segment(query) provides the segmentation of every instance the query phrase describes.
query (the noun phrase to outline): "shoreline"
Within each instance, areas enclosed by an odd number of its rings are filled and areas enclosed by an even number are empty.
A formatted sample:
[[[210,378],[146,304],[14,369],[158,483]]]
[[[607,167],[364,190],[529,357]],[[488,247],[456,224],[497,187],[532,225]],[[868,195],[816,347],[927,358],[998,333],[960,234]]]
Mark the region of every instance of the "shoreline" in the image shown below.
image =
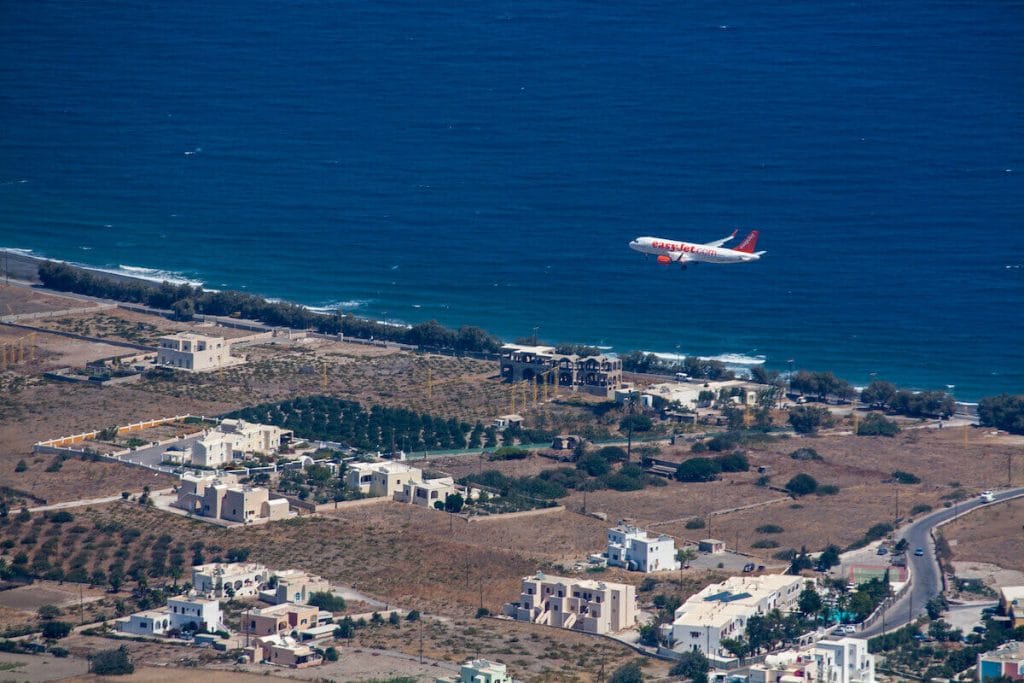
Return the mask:
[[[178,280],[150,278],[126,273],[111,272],[110,270],[68,261],[40,256],[16,248],[0,247],[0,275],[4,282],[9,278],[23,281],[36,286],[43,286],[37,274],[39,265],[45,262],[58,262],[87,271],[95,276],[115,282],[140,283],[155,287],[165,281],[174,284],[189,284],[209,292],[219,291],[182,279]],[[723,362],[727,368],[735,372],[745,372],[756,366],[766,366],[768,360],[764,357],[749,357],[731,352],[724,352],[712,355],[693,355],[703,360],[712,360]],[[612,352],[620,357],[635,352],[653,355],[662,359],[679,357],[675,353],[631,349],[624,352]],[[316,315],[330,315],[311,306],[271,298],[242,291],[246,295],[256,296],[268,302],[278,301],[299,306]],[[385,325],[397,328],[411,329],[414,325],[390,323],[362,316],[354,316],[359,319],[379,325]],[[973,405],[982,397],[1006,392],[988,391],[971,400],[955,398],[958,403]],[[500,343],[511,343],[507,340],[495,337]],[[925,390],[898,385],[913,391]],[[778,368],[784,376],[785,370]],[[62,290],[51,290],[60,293]]]

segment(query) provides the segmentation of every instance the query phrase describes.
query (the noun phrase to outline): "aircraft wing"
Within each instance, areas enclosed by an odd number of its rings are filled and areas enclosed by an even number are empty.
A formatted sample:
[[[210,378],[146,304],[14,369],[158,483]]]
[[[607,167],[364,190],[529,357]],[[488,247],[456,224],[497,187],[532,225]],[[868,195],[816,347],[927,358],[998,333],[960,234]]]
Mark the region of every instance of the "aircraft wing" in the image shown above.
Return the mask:
[[[727,237],[714,241],[704,244],[704,246],[713,247],[720,247],[735,237],[738,231],[739,230],[734,230],[732,234]]]

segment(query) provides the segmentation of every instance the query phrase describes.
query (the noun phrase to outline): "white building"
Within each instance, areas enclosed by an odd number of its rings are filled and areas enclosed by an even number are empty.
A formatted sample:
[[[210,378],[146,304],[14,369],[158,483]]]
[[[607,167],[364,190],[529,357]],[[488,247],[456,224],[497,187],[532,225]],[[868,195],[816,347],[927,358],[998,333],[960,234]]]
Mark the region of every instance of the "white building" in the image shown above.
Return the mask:
[[[193,567],[192,572],[192,585],[196,592],[219,598],[230,597],[227,590],[229,586],[235,597],[258,597],[260,589],[269,578],[270,572],[262,565],[255,563],[210,563]]]
[[[329,582],[321,577],[309,574],[300,570],[286,570],[273,573],[273,578],[277,579],[275,587],[261,591],[259,595],[261,601],[276,605],[285,603],[306,604],[311,594],[319,592],[330,592],[331,588]]]
[[[525,577],[521,583],[521,594],[518,602],[505,604],[504,613],[518,620],[599,634],[618,632],[636,625],[638,613],[636,603],[635,587],[631,585],[548,576],[539,573],[532,577]]]
[[[768,655],[763,663],[752,666],[749,673],[749,683],[795,683],[799,682],[814,683],[875,683],[874,657],[868,653],[866,640],[851,638],[843,638],[836,640],[825,640],[797,649],[786,650]]]
[[[475,659],[466,662],[461,666],[458,678],[448,677],[434,679],[436,683],[514,683],[513,678],[508,674],[506,665],[485,659]]]
[[[434,508],[436,503],[444,505],[449,496],[460,493],[460,489],[455,483],[452,477],[441,478],[418,481],[414,481],[404,484],[401,491],[396,493],[394,497],[397,501]]]
[[[280,449],[283,443],[288,443],[293,437],[293,432],[277,426],[251,423],[238,419],[223,419],[216,429],[232,441],[234,452],[245,454],[258,453],[275,453]]]
[[[401,492],[406,484],[423,482],[422,471],[401,462],[382,461],[369,463],[359,462],[349,463],[345,473],[346,479],[346,487],[376,497],[394,497],[395,493]]]
[[[237,478],[229,474],[206,475],[185,473],[180,476],[180,483],[177,494],[176,506],[196,515],[248,524],[253,522],[270,521],[285,519],[289,516],[289,504],[286,498],[271,498],[267,488],[237,484]]]
[[[223,619],[219,602],[215,599],[209,599],[194,594],[170,598],[166,607],[159,610],[149,610],[118,619],[116,623],[116,630],[137,635],[162,636],[172,629],[185,629],[212,632],[223,628]]]
[[[671,630],[673,649],[683,651],[698,649],[710,657],[719,654],[721,639],[743,637],[749,617],[765,614],[774,609],[785,611],[795,605],[807,581],[804,577],[780,575],[731,577],[724,582],[710,585],[691,597],[676,610]]]
[[[177,334],[160,337],[156,361],[158,365],[193,371],[204,371],[244,362],[243,359],[230,356],[230,344],[222,337],[216,337],[187,332],[182,332]]]
[[[632,570],[647,572],[679,568],[680,564],[676,557],[676,551],[673,538],[662,534],[656,538],[649,537],[647,532],[624,523],[608,530],[607,563],[612,566],[620,566]]]
[[[145,636],[164,636],[171,627],[170,616],[163,610],[148,610],[133,614],[129,616],[120,618],[115,621],[115,629],[119,632]]]
[[[191,449],[190,463],[197,466],[214,469],[220,469],[234,460],[234,447],[233,440],[227,435],[216,430],[211,430],[193,443]]]

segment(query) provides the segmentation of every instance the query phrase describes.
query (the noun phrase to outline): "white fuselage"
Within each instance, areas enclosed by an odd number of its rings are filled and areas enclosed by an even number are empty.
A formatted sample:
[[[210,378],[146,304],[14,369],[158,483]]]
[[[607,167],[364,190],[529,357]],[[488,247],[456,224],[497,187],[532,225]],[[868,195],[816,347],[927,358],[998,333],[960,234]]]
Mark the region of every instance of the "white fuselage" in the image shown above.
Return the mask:
[[[630,248],[643,253],[667,258],[669,262],[687,263],[691,262],[734,263],[758,260],[761,254],[744,252],[726,248],[665,239],[656,237],[645,236],[637,238],[630,242]]]

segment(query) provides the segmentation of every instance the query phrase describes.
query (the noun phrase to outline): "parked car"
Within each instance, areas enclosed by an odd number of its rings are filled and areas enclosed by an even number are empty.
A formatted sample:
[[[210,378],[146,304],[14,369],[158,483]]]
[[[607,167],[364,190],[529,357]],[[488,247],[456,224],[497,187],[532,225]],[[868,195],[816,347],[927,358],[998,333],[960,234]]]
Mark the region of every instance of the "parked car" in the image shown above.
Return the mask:
[[[743,567],[742,571],[745,572],[750,572],[754,571],[755,567],[755,563],[746,563]]]
[[[924,549],[921,547],[919,547],[915,549],[914,554],[916,556],[923,556],[924,554]]]
[[[841,632],[845,634],[852,634],[856,633],[856,626],[850,624],[846,624],[841,627]]]
[[[994,495],[992,491],[986,490],[981,493],[979,497],[985,502],[994,502]]]
[[[881,556],[884,555],[888,554],[888,549],[884,546],[879,546],[877,550],[877,555]]]

